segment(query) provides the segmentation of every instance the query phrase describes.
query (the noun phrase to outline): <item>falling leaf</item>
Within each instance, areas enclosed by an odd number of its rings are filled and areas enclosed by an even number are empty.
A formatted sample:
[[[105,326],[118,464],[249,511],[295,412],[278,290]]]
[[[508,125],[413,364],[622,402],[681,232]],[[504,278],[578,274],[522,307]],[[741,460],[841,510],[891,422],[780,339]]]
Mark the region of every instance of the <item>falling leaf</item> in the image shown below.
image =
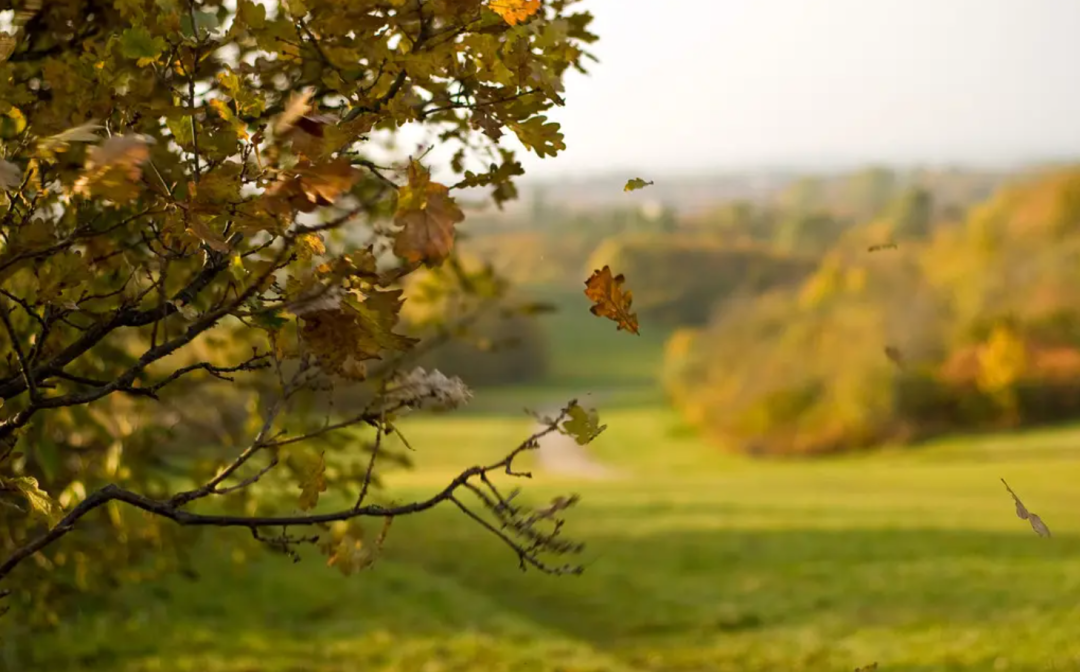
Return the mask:
[[[75,183],[75,193],[89,197],[102,196],[116,202],[132,200],[138,196],[137,183],[142,175],[141,164],[149,159],[149,149],[145,140],[135,135],[109,137],[100,145],[95,146],[89,151],[83,173]]]
[[[541,4],[541,0],[489,0],[488,6],[496,13],[504,19],[509,25],[513,26],[535,14],[540,8]]]
[[[868,248],[868,252],[873,252],[885,250],[890,249],[897,249],[897,245],[894,243],[885,243],[872,245]]]
[[[464,220],[464,215],[450,195],[447,186],[430,181],[429,172],[414,160],[408,168],[409,184],[399,190],[398,207],[394,222],[403,228],[396,234],[393,250],[396,255],[410,262],[423,262],[430,266],[438,265],[450,255],[454,241],[455,225]]]
[[[297,122],[312,110],[311,99],[314,93],[313,89],[309,87],[300,93],[292,93],[283,111],[274,121],[273,130],[276,136],[283,136],[287,134],[296,126]]]
[[[0,190],[10,190],[15,189],[21,185],[23,171],[15,164],[4,160],[0,160]]]
[[[900,350],[894,346],[889,345],[884,348],[884,353],[888,359],[892,362],[899,368],[903,369],[905,365],[903,356]]]
[[[606,429],[606,425],[599,425],[598,412],[594,409],[584,409],[575,402],[568,409],[568,419],[563,422],[560,428],[560,432],[573,437],[578,445],[584,445],[590,442]]]
[[[1016,507],[1016,513],[1019,518],[1023,520],[1028,520],[1035,532],[1042,537],[1048,537],[1052,536],[1049,530],[1038,515],[1030,512],[1003,478],[1002,482],[1014,500]]]
[[[36,478],[28,476],[0,479],[0,489],[13,489],[19,492],[26,498],[32,511],[47,520],[50,526],[55,525],[64,517],[64,511],[60,504],[45,491],[41,489]]]
[[[642,189],[655,183],[652,181],[646,181],[641,178],[633,178],[628,180],[623,191],[628,192]]]
[[[625,280],[623,274],[612,277],[609,266],[605,265],[602,269],[595,271],[586,281],[585,295],[595,304],[590,308],[590,312],[597,316],[609,318],[617,323],[617,330],[624,330],[639,335],[637,315],[630,310],[632,303],[632,291],[622,291],[621,286]]]

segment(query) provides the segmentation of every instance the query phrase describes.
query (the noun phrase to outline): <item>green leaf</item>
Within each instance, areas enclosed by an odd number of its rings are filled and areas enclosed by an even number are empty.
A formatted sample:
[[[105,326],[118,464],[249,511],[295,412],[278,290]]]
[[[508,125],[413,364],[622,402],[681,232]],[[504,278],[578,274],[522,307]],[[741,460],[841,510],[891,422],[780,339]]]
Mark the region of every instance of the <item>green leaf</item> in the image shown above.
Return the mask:
[[[251,1],[253,0],[239,0],[237,4],[237,18],[250,29],[259,30],[265,26],[266,18],[266,8],[262,5]]]
[[[146,28],[137,25],[124,31],[120,40],[120,49],[123,56],[130,59],[137,59],[142,63],[155,60],[164,50],[167,45],[161,37],[152,36]]]
[[[540,157],[553,156],[566,148],[559,124],[555,122],[548,122],[546,116],[540,115],[529,118],[523,122],[511,124],[513,130],[522,144],[527,148],[533,151]]]
[[[628,180],[623,191],[628,192],[642,189],[655,183],[652,181],[647,181],[641,178],[633,178]]]
[[[579,445],[584,445],[595,439],[607,426],[599,424],[598,412],[594,409],[584,409],[575,402],[568,409],[569,418],[562,423],[559,431],[574,438]]]
[[[9,489],[13,488],[24,496],[28,502],[32,511],[41,516],[49,522],[50,526],[56,525],[64,516],[64,511],[60,504],[45,491],[40,488],[36,478],[28,476],[0,479],[0,484]]]

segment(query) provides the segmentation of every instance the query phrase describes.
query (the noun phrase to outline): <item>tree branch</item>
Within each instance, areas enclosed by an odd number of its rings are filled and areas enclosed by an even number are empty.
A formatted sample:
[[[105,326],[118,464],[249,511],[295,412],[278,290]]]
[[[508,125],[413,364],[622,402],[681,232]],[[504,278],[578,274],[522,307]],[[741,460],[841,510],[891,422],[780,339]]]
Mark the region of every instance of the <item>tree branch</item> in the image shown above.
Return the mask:
[[[464,470],[439,492],[428,498],[401,505],[387,506],[376,504],[357,506],[321,514],[285,516],[242,516],[192,513],[181,508],[183,504],[177,497],[164,500],[153,499],[111,484],[94,491],[70,511],[52,528],[13,552],[0,566],[0,581],[6,578],[21,562],[72,532],[81,518],[111,501],[118,501],[185,526],[242,527],[257,533],[257,528],[270,526],[281,527],[324,524],[361,517],[387,518],[424,512],[446,501],[451,501],[473,519],[498,536],[515,550],[521,560],[547,573],[580,573],[582,568],[552,567],[536,557],[537,551],[573,552],[582,550],[580,545],[558,547],[551,545],[526,547],[485,521],[462,504],[454,495],[460,488],[472,486],[471,480],[477,477],[484,478],[490,472],[501,470],[513,475],[512,463],[521,453],[538,448],[540,438],[558,429],[558,424],[566,418],[574,400],[567,405],[555,420],[523,441],[502,459],[486,466],[474,466]]]

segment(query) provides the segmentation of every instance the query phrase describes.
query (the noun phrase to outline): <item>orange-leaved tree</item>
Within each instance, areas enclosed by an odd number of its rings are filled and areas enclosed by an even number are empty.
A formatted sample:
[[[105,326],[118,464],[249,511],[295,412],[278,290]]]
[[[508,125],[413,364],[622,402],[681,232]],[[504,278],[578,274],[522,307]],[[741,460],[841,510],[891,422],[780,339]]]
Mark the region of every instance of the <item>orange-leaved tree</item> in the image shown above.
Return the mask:
[[[562,573],[579,568],[550,558],[581,549],[559,537],[560,512],[573,498],[533,511],[504,495],[487,474],[520,475],[512,460],[537,445],[538,434],[525,438],[497,463],[467,468],[427,500],[391,504],[376,498],[378,465],[400,458],[387,445],[401,415],[419,406],[460,406],[471,394],[461,380],[407,365],[429,345],[397,332],[403,282],[417,269],[438,268],[482,306],[498,300],[502,282],[455,262],[455,228],[465,217],[454,190],[480,190],[500,205],[513,197],[521,166],[499,140],[509,134],[542,157],[564,149],[560,126],[546,119],[570,68],[583,70],[591,16],[572,7],[576,0],[89,0],[1,0],[0,10],[15,10],[0,45],[0,597],[27,617],[56,621],[54,606],[63,597],[147,576],[146,556],[181,558],[194,530],[208,526],[237,528],[289,555],[307,542],[347,574],[370,565],[392,517],[454,505],[514,549],[522,564]],[[426,133],[425,145],[454,158],[434,167],[427,152],[378,154],[406,126]],[[364,390],[325,414],[297,412],[309,399],[347,384]],[[541,432],[575,432],[573,402]],[[381,532],[365,541],[361,521],[374,519]]]

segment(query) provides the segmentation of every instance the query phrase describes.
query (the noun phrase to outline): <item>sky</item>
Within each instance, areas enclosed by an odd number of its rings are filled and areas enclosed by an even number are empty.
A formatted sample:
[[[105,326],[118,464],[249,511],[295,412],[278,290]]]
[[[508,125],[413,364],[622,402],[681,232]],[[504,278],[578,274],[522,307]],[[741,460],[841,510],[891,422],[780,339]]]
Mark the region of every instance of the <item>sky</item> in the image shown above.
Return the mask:
[[[548,116],[562,124],[568,148],[556,158],[522,157],[529,176],[557,177],[635,169],[646,174],[774,167],[819,168],[865,163],[1014,165],[1026,161],[1080,157],[1080,0],[585,0],[579,6],[593,12],[599,41],[590,50],[602,61],[591,65],[588,77],[572,72],[566,81],[565,105]]]

